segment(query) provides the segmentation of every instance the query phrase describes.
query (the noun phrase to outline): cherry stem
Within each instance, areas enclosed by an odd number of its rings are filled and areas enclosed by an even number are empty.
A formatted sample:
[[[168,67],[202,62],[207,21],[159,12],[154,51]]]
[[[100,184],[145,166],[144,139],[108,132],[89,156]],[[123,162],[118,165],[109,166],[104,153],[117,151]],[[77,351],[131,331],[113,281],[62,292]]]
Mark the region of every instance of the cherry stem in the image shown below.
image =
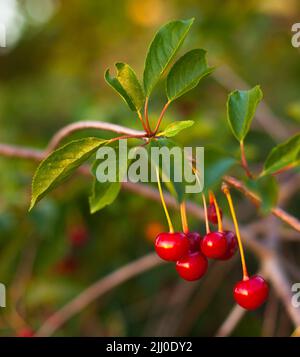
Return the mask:
[[[159,129],[161,122],[167,109],[171,102],[170,99],[164,106],[161,112],[155,128],[154,133],[155,135]]]
[[[180,204],[180,209],[182,225],[183,231],[185,234],[189,233],[189,229],[188,224],[186,212],[186,205],[184,201]]]
[[[146,130],[149,135],[153,134],[152,133],[149,122],[148,107],[149,99],[150,98],[146,97],[145,102],[144,111],[144,115],[146,123],[147,130]]]
[[[222,185],[222,190],[226,197],[230,208],[231,214],[235,228],[237,238],[240,252],[242,266],[243,272],[243,280],[248,280],[249,278],[245,258],[243,246],[241,238],[238,224],[237,219],[232,200],[229,188],[224,182]]]
[[[293,164],[289,164],[291,165],[288,165],[278,170],[271,175],[274,176],[275,176],[282,173],[294,168],[296,166]]]
[[[202,192],[202,197],[204,212],[205,218],[206,232],[207,234],[210,233],[210,229],[208,219],[207,208],[205,196]]]
[[[169,231],[170,233],[174,233],[174,228],[171,221],[170,217],[165,201],[163,194],[161,185],[159,172],[159,168],[157,166],[156,170],[158,186],[158,190],[159,190],[160,197],[164,210],[167,220],[169,227]]]
[[[142,124],[143,128],[145,131],[145,132],[149,134],[148,131],[148,129],[145,124],[141,113],[140,111],[137,111],[138,117],[140,120]]]
[[[214,205],[216,210],[218,225],[218,230],[219,232],[223,232],[222,218],[221,217],[220,209],[215,196],[213,192],[211,191],[209,192],[210,202],[212,202]]]
[[[244,168],[245,172],[248,177],[248,178],[253,179],[253,176],[249,168],[245,153],[244,142],[242,141],[244,140],[240,141],[241,160],[242,167]]]

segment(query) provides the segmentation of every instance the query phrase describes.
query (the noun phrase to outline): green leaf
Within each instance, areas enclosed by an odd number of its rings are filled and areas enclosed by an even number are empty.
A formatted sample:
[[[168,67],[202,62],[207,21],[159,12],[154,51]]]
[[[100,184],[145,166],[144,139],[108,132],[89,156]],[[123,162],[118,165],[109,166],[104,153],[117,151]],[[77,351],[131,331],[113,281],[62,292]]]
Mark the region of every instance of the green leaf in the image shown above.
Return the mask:
[[[127,170],[128,164],[128,160],[125,162],[121,161],[121,165],[118,156],[113,159],[113,163],[109,158],[106,161],[108,165],[116,165],[116,182],[98,182],[96,175],[97,168],[101,160],[96,160],[92,167],[92,172],[95,177],[94,178],[92,193],[90,197],[89,196],[90,211],[92,214],[102,209],[106,206],[112,204],[117,197],[120,191],[121,187],[121,182],[120,182],[125,175]],[[118,143],[114,146],[116,154],[118,152]],[[121,180],[117,179],[120,177]]]
[[[227,118],[231,129],[234,135],[239,141],[243,141],[246,136],[248,132],[253,118],[258,104],[262,99],[263,95],[259,85],[249,90],[236,90],[229,94],[227,105]]]
[[[59,185],[62,181],[66,179],[85,161],[89,158],[91,154],[107,141],[98,138],[90,137],[73,141],[52,152],[46,159],[42,161],[37,169],[32,182],[32,196],[29,210],[31,210],[37,202],[49,192]]]
[[[102,209],[106,206],[109,205],[114,202],[114,201],[117,197],[120,191],[121,187],[121,183],[119,182],[98,182],[96,178],[95,178],[93,183],[92,194],[89,198],[90,209],[90,213],[93,214]]]
[[[160,29],[155,36],[149,48],[146,59],[143,80],[146,96],[150,95],[154,87],[182,44],[194,20],[193,18],[188,20],[183,20],[173,21],[167,24]]]
[[[229,153],[222,152],[218,149],[212,148],[205,148],[204,173],[204,179],[205,191],[206,191],[216,185],[220,184],[221,181],[224,174],[228,173],[228,172],[238,161],[228,154]]]
[[[209,74],[213,71],[213,68],[208,68],[206,60],[206,51],[202,49],[195,49],[188,52],[179,59],[174,65],[171,69],[167,77],[166,86],[167,97],[171,101],[181,96],[195,87],[196,87],[201,79]]]
[[[247,179],[246,184],[249,189],[254,192],[261,198],[262,202],[260,206],[260,210],[262,214],[266,214],[269,213],[272,208],[276,205],[278,198],[278,186],[277,182],[275,178],[271,176],[265,176],[267,177],[262,177],[256,180],[248,180]]]
[[[264,169],[261,175],[269,175],[275,173],[284,168],[290,167],[291,168],[300,165],[300,133],[294,136],[286,141],[280,144],[273,148],[268,157],[264,165]]]
[[[109,73],[109,68],[105,74],[105,79],[110,86],[118,92],[127,104],[132,111],[138,111],[142,108],[144,101],[144,93],[141,85],[137,78],[135,73],[132,68],[128,65],[124,63],[116,63],[117,75],[115,78],[112,78]]]
[[[175,136],[180,132],[185,129],[191,127],[194,123],[194,121],[190,120],[185,120],[187,121],[182,121],[174,122],[168,125],[163,131],[158,134],[158,136],[170,137],[174,137]]]

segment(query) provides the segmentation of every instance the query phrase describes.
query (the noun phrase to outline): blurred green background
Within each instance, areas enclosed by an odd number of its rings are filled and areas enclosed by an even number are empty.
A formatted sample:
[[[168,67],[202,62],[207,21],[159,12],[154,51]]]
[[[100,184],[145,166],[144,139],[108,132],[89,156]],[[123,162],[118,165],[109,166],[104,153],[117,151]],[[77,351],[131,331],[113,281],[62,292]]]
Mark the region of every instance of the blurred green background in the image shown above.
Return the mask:
[[[0,142],[44,149],[51,137],[58,129],[71,122],[88,119],[112,122],[136,128],[141,128],[137,119],[104,81],[103,72],[117,61],[127,62],[142,76],[144,61],[149,42],[158,28],[170,19],[195,17],[195,22],[182,50],[197,47],[207,49],[209,64],[218,66],[219,76],[207,78],[195,89],[172,105],[167,114],[164,125],[171,120],[194,119],[196,123],[193,129],[180,135],[180,141],[184,144],[214,147],[233,156],[238,155],[238,147],[226,124],[226,100],[229,90],[222,85],[222,69],[229,71],[226,83],[235,87],[236,76],[250,85],[261,84],[266,102],[280,119],[282,127],[293,132],[300,122],[300,51],[291,45],[291,24],[300,21],[300,1],[254,0],[244,2],[233,0],[224,1],[172,0],[61,1],[57,0],[0,0],[0,23],[6,24],[8,47],[0,49]],[[91,186],[88,178],[76,177],[47,197],[29,215],[30,183],[37,164],[16,159],[0,158],[0,280],[8,286],[8,308],[0,310],[0,332],[2,336],[15,335],[26,326],[36,330],[48,316],[94,281],[124,264],[154,250],[152,244],[157,232],[167,227],[160,204],[124,191],[111,206],[94,215],[90,215],[87,197]],[[215,265],[201,282],[189,284],[179,281],[172,265],[164,265],[135,278],[110,292],[72,319],[55,334],[59,336],[116,335],[126,336],[163,335],[212,336],[233,306],[231,287],[240,277],[240,265],[237,258],[233,263],[225,263],[225,268]],[[277,140],[285,137],[284,131],[271,136],[255,121],[253,130],[246,143],[249,160],[259,166]],[[256,312],[247,314],[234,331],[234,335],[257,336],[263,334],[265,312],[263,308]],[[150,114],[153,124],[166,99],[161,85],[150,100]],[[293,330],[284,312],[279,310],[281,320],[274,334],[287,336]],[[254,214],[251,207],[242,201],[241,220],[248,221]],[[203,232],[203,223],[190,218],[190,226]],[[79,235],[88,239],[82,246],[74,246],[73,239]],[[248,252],[251,270],[256,271],[257,260]],[[297,211],[300,198],[296,196],[290,212]],[[179,228],[178,213],[173,215]],[[222,279],[217,280],[222,269]]]

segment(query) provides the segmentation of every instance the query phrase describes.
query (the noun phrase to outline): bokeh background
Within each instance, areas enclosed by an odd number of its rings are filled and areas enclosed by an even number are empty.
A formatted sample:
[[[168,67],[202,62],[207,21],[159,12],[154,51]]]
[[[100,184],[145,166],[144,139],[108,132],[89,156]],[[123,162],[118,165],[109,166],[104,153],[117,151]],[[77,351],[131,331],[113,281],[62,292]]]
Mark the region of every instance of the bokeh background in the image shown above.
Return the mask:
[[[43,149],[56,130],[71,122],[88,119],[112,122],[139,129],[139,122],[103,79],[103,72],[117,61],[127,62],[142,76],[144,61],[149,42],[158,28],[170,19],[195,17],[195,22],[182,50],[200,46],[208,51],[208,63],[218,67],[215,76],[207,78],[193,91],[176,102],[168,111],[165,121],[191,119],[196,121],[194,129],[180,134],[182,144],[199,145],[228,152],[228,157],[238,155],[238,147],[226,124],[226,99],[229,91],[240,86],[261,84],[266,102],[276,117],[276,125],[262,125],[257,120],[246,143],[248,158],[258,167],[274,144],[300,128],[300,51],[291,45],[291,25],[300,21],[300,5],[298,0],[203,1],[193,0],[114,0],[89,1],[79,0],[0,0],[0,22],[7,26],[7,48],[0,48],[0,142]],[[131,193],[123,191],[112,205],[94,215],[89,214],[88,199],[91,183],[88,178],[76,177],[48,196],[29,215],[30,183],[37,163],[0,157],[0,281],[7,285],[7,307],[0,310],[0,332],[1,336],[18,335],[25,328],[36,330],[46,318],[92,283],[121,266],[153,250],[153,241],[157,233],[167,227],[160,204]],[[232,287],[241,276],[239,257],[232,262],[223,265],[213,264],[204,279],[191,285],[179,280],[172,265],[163,265],[132,279],[94,302],[60,328],[56,336],[129,336],[162,335],[213,336],[233,306]],[[272,297],[270,305],[243,317],[231,335],[239,336],[289,335],[294,328],[277,298]],[[256,211],[240,196],[236,196],[240,206],[239,217],[242,223],[256,219]],[[151,117],[153,121],[166,100],[162,86],[157,89],[150,102]],[[291,213],[299,214],[299,195],[295,195],[288,208]],[[258,260],[247,250],[251,272],[257,270]],[[190,226],[203,232],[203,222],[190,218]],[[299,244],[291,243],[293,249],[293,260],[299,259]],[[172,216],[179,228],[179,213],[173,212]],[[270,313],[275,321],[270,328]],[[220,177],[216,168],[211,174]]]

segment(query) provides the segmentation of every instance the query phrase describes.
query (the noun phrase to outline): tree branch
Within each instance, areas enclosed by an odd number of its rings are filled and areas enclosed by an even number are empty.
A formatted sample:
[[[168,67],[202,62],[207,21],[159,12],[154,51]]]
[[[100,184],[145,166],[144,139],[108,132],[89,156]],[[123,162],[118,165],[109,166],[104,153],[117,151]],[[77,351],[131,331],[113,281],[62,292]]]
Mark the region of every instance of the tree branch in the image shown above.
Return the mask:
[[[51,140],[46,150],[48,153],[57,148],[62,141],[71,134],[75,132],[84,130],[89,129],[93,129],[113,132],[115,133],[127,135],[132,136],[139,136],[146,135],[146,132],[141,131],[132,129],[122,126],[111,123],[108,123],[100,121],[80,121],[78,122],[72,123],[64,127],[55,134]]]
[[[261,203],[261,198],[251,191],[240,181],[233,177],[229,176],[224,176],[223,178],[226,183],[238,190],[246,196],[255,206],[259,207]],[[279,207],[274,207],[271,209],[271,213],[278,218],[295,229],[296,231],[300,232],[300,221],[296,218],[283,210]]]
[[[96,299],[115,287],[132,278],[144,272],[164,263],[164,261],[158,258],[156,254],[152,253],[144,256],[120,268],[93,284],[72,300],[55,313],[48,319],[45,322],[36,333],[35,336],[50,336],[68,320]]]
[[[247,311],[238,305],[235,305],[232,309],[227,317],[218,330],[215,336],[218,337],[225,337],[229,336],[243,317]]]

